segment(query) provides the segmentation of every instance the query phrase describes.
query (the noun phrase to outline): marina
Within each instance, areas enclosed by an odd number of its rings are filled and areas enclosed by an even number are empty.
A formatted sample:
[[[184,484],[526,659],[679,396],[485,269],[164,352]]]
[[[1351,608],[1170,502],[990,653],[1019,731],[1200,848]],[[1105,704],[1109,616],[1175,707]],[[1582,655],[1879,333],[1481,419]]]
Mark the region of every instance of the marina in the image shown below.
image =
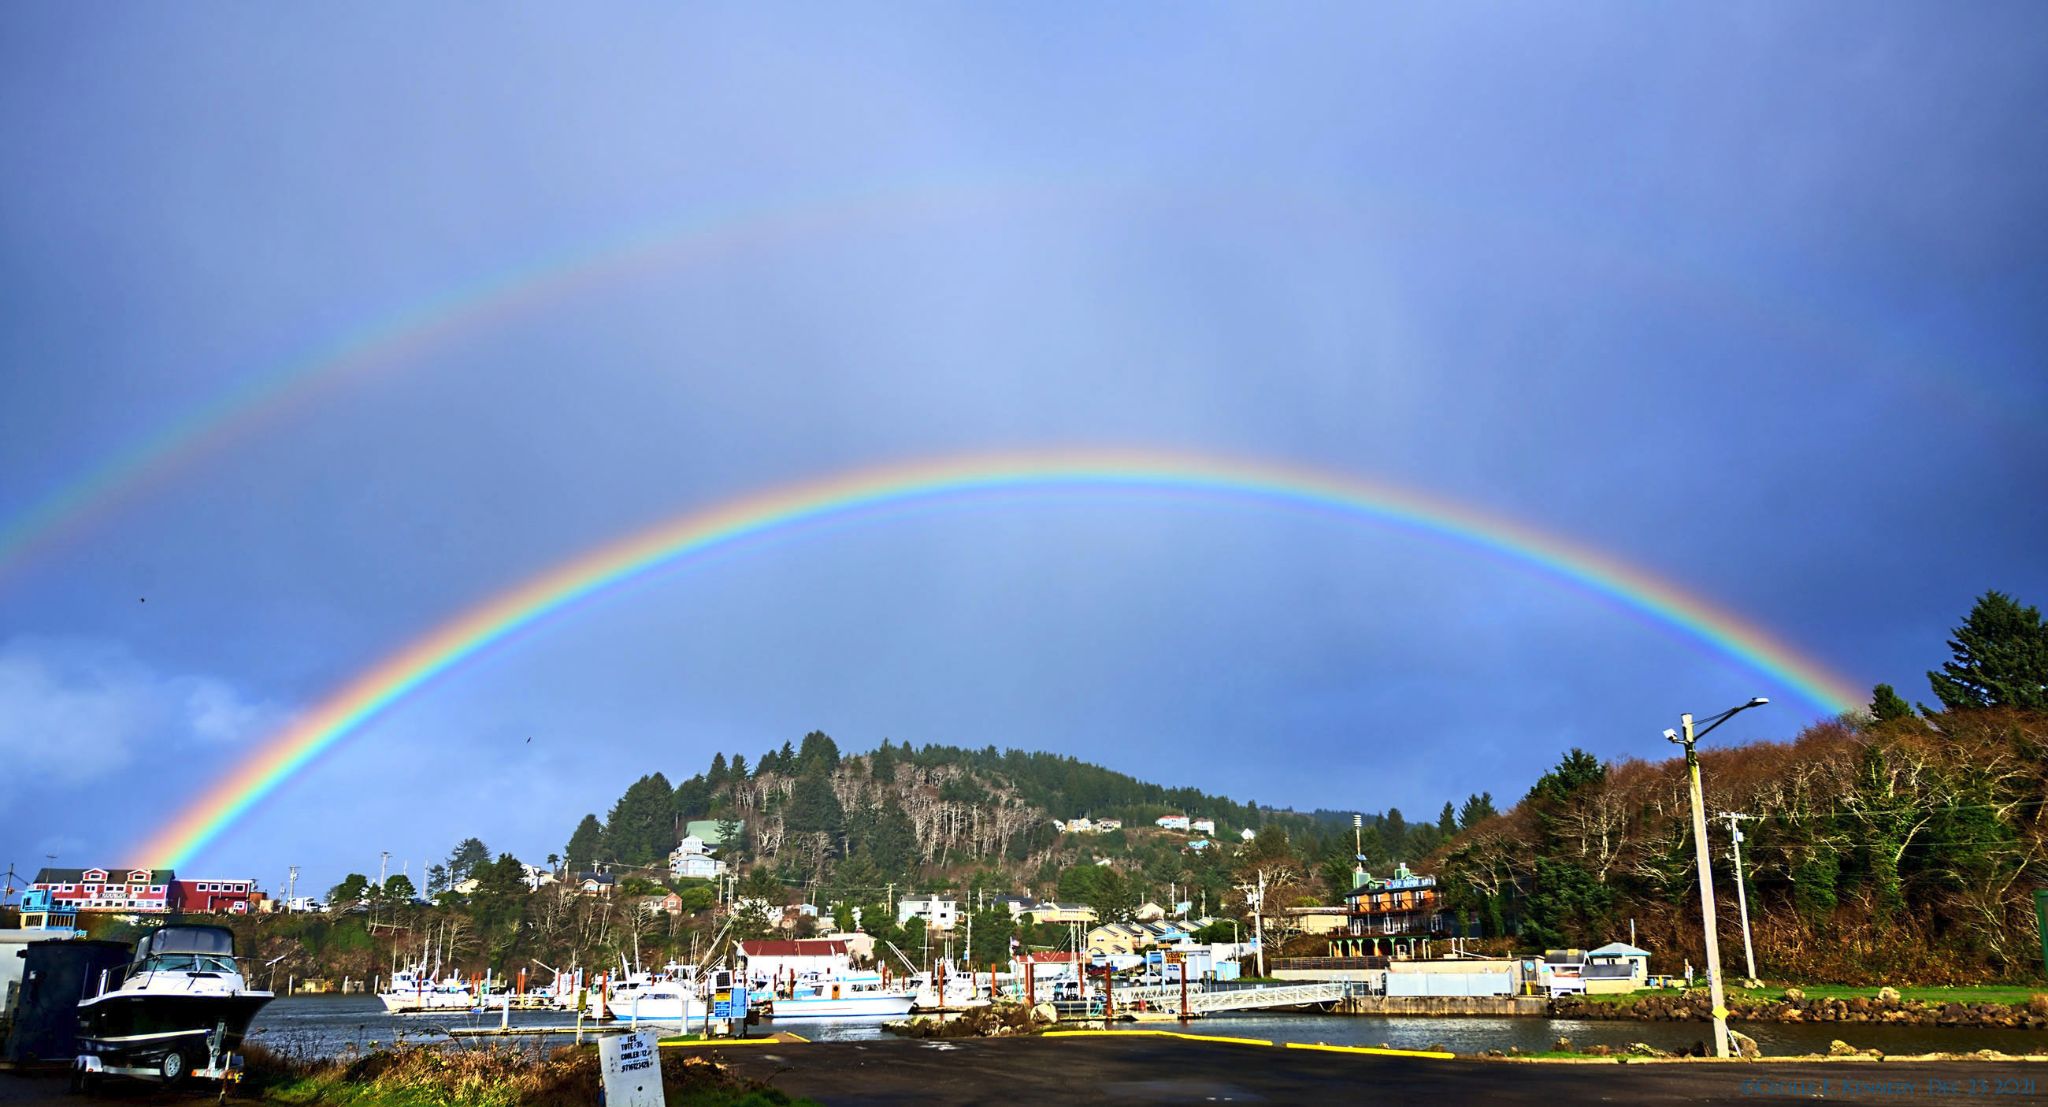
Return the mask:
[[[1560,1037],[1580,1048],[1601,1044],[1620,1050],[1638,1041],[1671,1052],[1693,1048],[1709,1036],[1707,1023],[1500,1017],[1398,1017],[1272,1012],[1207,1016],[1192,1023],[1191,1031],[1205,1035],[1246,1037],[1285,1042],[1423,1050],[1442,1045],[1461,1055],[1512,1049],[1533,1053],[1551,1049]],[[499,1032],[500,1012],[478,1011],[426,1018],[390,1015],[374,998],[362,996],[303,996],[278,999],[267,1006],[252,1024],[247,1040],[288,1056],[340,1056],[394,1045],[481,1039],[517,1041],[523,1036],[536,1047],[557,1044],[577,1034],[575,1013],[513,1011],[508,1034]],[[1890,1054],[1958,1053],[1989,1049],[2008,1054],[2048,1053],[2048,1034],[2030,1030],[1917,1026],[1738,1023],[1738,1028],[1758,1041],[1766,1055],[1824,1054],[1835,1038]],[[819,1018],[795,1023],[796,1033],[815,1042],[873,1042],[891,1037],[880,1019]],[[621,1019],[605,1026],[587,1020],[583,1032],[593,1035],[632,1027]],[[784,1028],[769,1018],[745,1030],[749,1035],[773,1033]],[[1107,1028],[1143,1028],[1159,1024],[1109,1023]]]

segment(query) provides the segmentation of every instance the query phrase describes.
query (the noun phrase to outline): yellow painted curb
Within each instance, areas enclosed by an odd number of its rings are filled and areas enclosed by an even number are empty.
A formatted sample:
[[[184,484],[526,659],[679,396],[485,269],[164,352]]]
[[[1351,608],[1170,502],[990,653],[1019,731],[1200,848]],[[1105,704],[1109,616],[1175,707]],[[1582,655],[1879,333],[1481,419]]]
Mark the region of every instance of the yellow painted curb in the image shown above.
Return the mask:
[[[1369,1047],[1342,1046],[1322,1044],[1296,1043],[1285,1043],[1286,1048],[1383,1056],[1394,1056],[1451,1060],[1456,1059],[1456,1055],[1449,1052]]]

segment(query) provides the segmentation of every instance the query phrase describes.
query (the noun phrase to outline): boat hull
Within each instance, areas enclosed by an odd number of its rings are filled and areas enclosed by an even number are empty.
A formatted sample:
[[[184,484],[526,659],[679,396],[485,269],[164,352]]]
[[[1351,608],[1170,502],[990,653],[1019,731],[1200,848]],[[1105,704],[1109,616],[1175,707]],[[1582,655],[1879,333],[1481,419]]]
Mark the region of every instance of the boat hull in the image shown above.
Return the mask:
[[[914,1000],[910,995],[847,996],[835,1000],[825,997],[780,999],[773,1001],[769,1016],[777,1021],[812,1018],[896,1017],[910,1013]]]
[[[146,1065],[177,1049],[191,1061],[203,1062],[208,1052],[207,1036],[219,1028],[225,1033],[219,1047],[223,1053],[238,1049],[252,1019],[273,997],[268,993],[206,994],[123,993],[112,992],[80,1002],[78,1009],[80,1050],[110,1064],[124,1066]]]
[[[409,992],[397,993],[387,992],[378,994],[378,999],[383,1003],[388,1013],[405,1014],[438,1011],[468,1010],[477,1006],[477,999],[466,993],[432,992]]]

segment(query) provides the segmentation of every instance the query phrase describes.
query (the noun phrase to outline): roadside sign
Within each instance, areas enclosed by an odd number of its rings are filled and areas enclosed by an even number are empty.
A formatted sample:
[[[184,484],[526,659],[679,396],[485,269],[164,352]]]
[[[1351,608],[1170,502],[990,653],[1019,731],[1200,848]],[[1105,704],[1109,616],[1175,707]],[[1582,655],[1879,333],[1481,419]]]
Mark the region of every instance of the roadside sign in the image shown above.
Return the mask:
[[[1164,962],[1168,964],[1182,964],[1185,960],[1185,951],[1173,950],[1171,951],[1166,951],[1164,955]]]
[[[598,1042],[606,1107],[666,1107],[660,1071],[659,1034],[655,1030],[602,1036]]]

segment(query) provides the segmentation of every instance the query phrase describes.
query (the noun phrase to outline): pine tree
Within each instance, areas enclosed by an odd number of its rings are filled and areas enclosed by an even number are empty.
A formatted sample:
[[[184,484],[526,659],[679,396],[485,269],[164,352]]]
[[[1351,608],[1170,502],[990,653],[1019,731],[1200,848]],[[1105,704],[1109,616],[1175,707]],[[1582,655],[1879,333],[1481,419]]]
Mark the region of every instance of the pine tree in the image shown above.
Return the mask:
[[[697,774],[679,785],[674,796],[675,815],[683,820],[702,819],[711,814],[712,788],[704,774]]]
[[[1395,860],[1403,858],[1409,852],[1408,829],[1404,817],[1398,808],[1390,807],[1380,820],[1379,831],[1386,855]]]
[[[571,872],[594,871],[603,848],[603,828],[594,814],[586,814],[576,827],[563,852]]]
[[[1436,825],[1436,829],[1441,840],[1447,840],[1457,832],[1458,825],[1456,816],[1452,802],[1447,801],[1442,808]]]
[[[744,780],[749,777],[748,762],[742,754],[736,753],[732,757],[730,763],[730,771],[732,778],[736,781]]]
[[[1954,657],[1937,672],[1927,673],[1934,693],[1947,710],[1996,707],[2048,710],[2048,630],[2037,607],[2023,606],[2006,594],[1990,590],[1981,597],[1949,643]]]
[[[483,842],[473,837],[462,841],[451,854],[446,863],[447,880],[450,887],[470,878],[477,866],[490,862],[490,854]]]
[[[880,745],[871,756],[871,774],[876,781],[886,783],[894,782],[897,760],[897,751],[888,738],[884,738]]]
[[[1890,684],[1881,683],[1874,686],[1872,702],[1869,709],[1874,722],[1883,723],[1903,718],[1914,718],[1914,710],[1904,699],[1899,696]]]
[[[647,865],[665,858],[675,844],[673,791],[663,775],[657,773],[641,778],[629,787],[610,813],[606,822],[604,845],[610,859],[628,865]]]
[[[812,731],[805,736],[798,754],[799,767],[801,771],[809,771],[814,767],[820,767],[828,773],[837,768],[840,755],[835,742],[822,731]]]
[[[786,828],[793,833],[823,833],[836,836],[844,825],[844,813],[833,790],[830,777],[822,769],[808,768],[798,778],[792,790],[789,803],[784,815]]]
[[[722,752],[717,752],[714,756],[709,770],[706,775],[706,782],[714,792],[726,783],[729,775],[726,759]]]
[[[1470,795],[1461,808],[1459,815],[1459,825],[1461,829],[1469,829],[1475,825],[1496,814],[1490,792],[1485,792],[1478,794]]]

